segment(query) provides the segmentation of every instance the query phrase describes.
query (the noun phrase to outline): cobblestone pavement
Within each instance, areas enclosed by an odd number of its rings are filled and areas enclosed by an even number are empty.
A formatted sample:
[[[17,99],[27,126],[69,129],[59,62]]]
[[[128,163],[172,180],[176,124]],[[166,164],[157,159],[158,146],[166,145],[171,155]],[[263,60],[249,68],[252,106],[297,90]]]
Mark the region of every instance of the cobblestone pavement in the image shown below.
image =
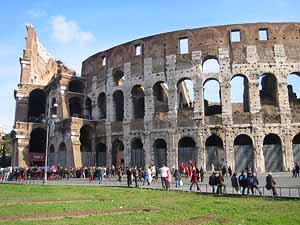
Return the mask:
[[[287,197],[300,198],[300,178],[292,178],[290,173],[272,173],[277,185],[276,184],[278,195],[281,197]],[[117,177],[113,177],[109,179],[104,179],[100,185],[98,179],[90,183],[88,179],[74,178],[68,179],[52,180],[48,180],[47,185],[73,185],[96,186],[108,186],[123,187],[127,187],[127,183],[126,176],[123,176],[121,182],[117,181]],[[206,174],[203,182],[199,182],[200,190],[199,192],[204,193],[212,193],[212,189],[210,185],[208,185],[208,178],[209,174]],[[171,182],[171,190],[182,191],[189,191],[190,183],[190,179],[186,178],[183,178],[183,186],[176,188],[175,186],[175,182]],[[260,185],[259,186],[260,191],[262,192],[264,196],[271,196],[271,191],[265,189],[265,174],[260,174],[258,177]],[[138,187],[140,188],[159,189],[163,189],[159,178],[158,180],[153,179],[152,185],[143,185],[143,182],[138,182]],[[233,189],[231,185],[230,178],[225,178],[225,186],[226,184],[225,193],[228,194],[236,194]],[[10,183],[17,184],[15,183],[30,184],[43,184],[43,180],[28,180],[23,182],[17,181],[8,181],[4,183]],[[198,192],[194,185],[192,192]],[[135,187],[134,181],[131,187]],[[254,195],[260,195],[257,191]]]

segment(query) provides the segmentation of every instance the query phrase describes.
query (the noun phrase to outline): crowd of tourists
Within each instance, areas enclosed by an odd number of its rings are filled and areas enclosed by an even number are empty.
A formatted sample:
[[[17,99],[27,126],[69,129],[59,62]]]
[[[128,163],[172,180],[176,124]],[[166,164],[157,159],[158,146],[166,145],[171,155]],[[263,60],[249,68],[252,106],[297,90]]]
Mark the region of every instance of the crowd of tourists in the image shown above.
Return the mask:
[[[146,168],[140,167],[127,167],[127,168],[111,166],[112,167],[91,167],[71,168],[67,168],[60,166],[52,166],[48,168],[47,175],[48,179],[51,180],[77,178],[87,179],[91,182],[98,182],[100,185],[104,180],[111,181],[111,177],[117,177],[117,181],[121,183],[123,175],[125,175],[128,187],[136,187],[148,185],[149,186],[152,182],[156,182],[160,179],[163,190],[169,190],[172,184],[176,189],[183,185],[183,178],[186,178],[185,183],[188,179],[189,190],[191,191],[195,188],[201,192],[199,183],[204,182],[205,171],[201,166],[198,169],[192,160],[186,165],[182,162],[178,169],[174,167],[170,168],[165,165],[163,165],[159,168],[153,165]],[[230,179],[233,190],[238,194],[255,194],[256,191],[261,195],[262,193],[259,187],[259,182],[255,172],[250,168],[246,168],[245,173],[243,170],[240,175],[232,171],[231,167],[224,164],[220,172],[212,171],[208,178],[208,185],[210,185],[213,193],[220,194],[226,193],[225,179]],[[11,167],[2,169],[0,169],[0,181],[12,180],[23,181],[35,179],[42,179],[44,176],[44,167],[36,167],[22,168],[18,167],[13,170]],[[276,184],[270,172],[266,177],[266,189],[272,191],[273,196],[277,196],[276,188]],[[293,173],[295,177],[299,176],[299,167],[296,163]],[[174,185],[172,182],[174,178]]]

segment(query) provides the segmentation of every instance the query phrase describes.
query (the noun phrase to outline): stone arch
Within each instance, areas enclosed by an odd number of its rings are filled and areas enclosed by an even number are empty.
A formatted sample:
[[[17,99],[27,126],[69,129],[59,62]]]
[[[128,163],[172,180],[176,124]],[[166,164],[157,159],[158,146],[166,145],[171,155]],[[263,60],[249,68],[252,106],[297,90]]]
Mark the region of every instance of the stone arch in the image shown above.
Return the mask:
[[[82,102],[81,98],[77,97],[73,97],[69,99],[69,111],[70,117],[77,117],[81,118],[82,116]]]
[[[298,133],[298,134],[294,136],[292,141],[293,151],[293,155],[294,163],[298,163],[296,164],[300,165],[300,133]]]
[[[263,152],[265,164],[265,171],[268,172],[283,171],[283,158],[282,145],[280,137],[275,134],[271,133],[267,135],[266,135],[263,141]]]
[[[138,167],[142,167],[142,169],[145,165],[145,158],[143,146],[142,140],[139,138],[133,138],[131,142],[131,166],[133,167],[137,166]]]
[[[293,72],[288,75],[287,80],[288,86],[287,84],[288,97],[292,120],[292,122],[300,122],[300,79],[300,73],[298,72]]]
[[[67,148],[65,142],[61,142],[63,143],[60,143],[58,151],[58,164],[59,166],[63,166],[63,167],[67,166]]]
[[[154,165],[160,168],[161,167],[164,165],[167,165],[167,144],[165,140],[161,138],[157,139],[156,139],[153,145],[154,155]]]
[[[270,105],[278,107],[278,90],[277,79],[274,74],[270,73],[265,73],[261,75],[259,85],[260,90],[259,91],[260,99],[262,107],[264,105]]]
[[[180,139],[178,143],[178,168],[180,168],[180,166],[182,163],[186,166],[188,166],[190,164],[190,160],[191,161],[197,165],[197,154],[196,143],[192,137],[185,136]]]
[[[88,97],[87,96],[85,103],[85,109],[86,113],[85,118],[91,120],[92,120],[92,102],[90,98]]]
[[[53,144],[51,144],[49,149],[48,158],[48,165],[51,166],[55,164],[55,148]]]
[[[44,91],[40,89],[34,89],[34,90],[30,92],[28,104],[28,121],[31,122],[36,122],[40,123],[45,118],[46,102],[46,95]]]
[[[99,119],[105,119],[106,117],[106,96],[104,92],[102,92],[98,95],[97,104],[99,112]]]
[[[124,168],[125,162],[124,146],[123,142],[118,139],[117,139],[113,141],[112,146],[112,165],[117,166],[115,167],[120,167]]]
[[[70,92],[81,93],[85,92],[84,91],[84,83],[78,79],[73,79],[75,80],[72,80],[69,82],[68,89]]]
[[[244,134],[239,134],[234,140],[234,146],[235,166],[235,171],[240,172],[248,169],[249,168],[254,169],[254,151],[252,139],[248,135]]]
[[[168,102],[168,95],[169,97],[168,89],[169,91],[168,86],[165,82],[161,81],[158,82],[154,84],[156,85],[153,86],[153,90],[154,104],[155,112],[167,112],[169,111]]]
[[[177,82],[177,92],[178,106],[178,110],[193,110],[194,104],[195,95],[194,94],[194,86],[193,81],[189,78],[184,77]]]
[[[143,119],[145,114],[145,104],[144,89],[142,85],[136,85],[132,88],[131,93],[132,98],[133,114],[133,118],[136,119]]]
[[[217,57],[215,56],[207,56],[203,59],[202,68],[202,72],[205,73],[219,73],[220,71],[220,65]]]
[[[237,74],[231,77],[231,96],[232,112],[235,113],[248,112],[250,111],[249,94],[249,84],[248,79],[245,75],[241,74]],[[241,90],[241,86],[243,87]]]
[[[88,125],[84,125],[80,130],[80,144],[81,142],[80,148],[82,164],[82,166],[94,166],[93,154],[92,152],[93,134],[93,129],[92,127]]]
[[[46,130],[43,128],[36,128],[32,130],[30,134],[29,149],[29,160],[31,165],[34,166],[44,166],[45,162],[46,142]]]
[[[205,142],[206,156],[206,170],[208,171],[217,170],[221,170],[224,165],[226,156],[225,151],[223,146],[223,142],[221,138],[215,134],[213,134],[207,138]]]
[[[125,79],[124,72],[120,70],[115,70],[117,71],[113,72],[113,80],[115,85],[118,86],[123,86],[125,81]]]
[[[103,167],[107,166],[106,156],[107,150],[107,149],[106,145],[102,143],[98,143],[96,146],[96,166],[99,167]]]
[[[118,121],[123,121],[124,115],[124,96],[122,91],[120,90],[116,90],[113,94],[113,105],[115,116],[115,120]]]
[[[204,108],[205,116],[210,116],[223,113],[222,112],[221,95],[221,89],[219,80],[214,78],[208,78],[203,84]]]

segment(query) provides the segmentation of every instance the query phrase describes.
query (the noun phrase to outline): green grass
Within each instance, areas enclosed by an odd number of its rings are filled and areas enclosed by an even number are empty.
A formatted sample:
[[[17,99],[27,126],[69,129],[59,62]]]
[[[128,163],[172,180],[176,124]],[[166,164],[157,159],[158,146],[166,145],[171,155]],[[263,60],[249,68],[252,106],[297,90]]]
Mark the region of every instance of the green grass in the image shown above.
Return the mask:
[[[219,220],[207,220],[208,224],[219,224],[223,222],[230,224],[300,224],[300,200],[295,200],[248,197],[226,197],[203,195],[197,195],[192,193],[172,192],[137,189],[114,188],[104,187],[54,186],[22,185],[0,185],[0,225],[1,224],[9,225],[10,224],[65,224],[135,224],[139,225],[144,224],[178,224],[183,221],[198,219],[197,221],[189,224],[197,224],[209,218],[216,218]],[[156,209],[159,211],[132,211],[121,214],[105,215],[92,215],[78,218],[78,217],[67,216],[61,219],[34,220],[20,221],[1,221],[1,220],[7,216],[17,215],[20,219],[23,216],[35,217],[35,215],[48,214],[54,215],[58,212],[66,212],[97,210],[117,210],[124,209],[149,208]],[[78,202],[67,202],[67,200],[76,200],[77,198]],[[38,201],[48,201],[43,203],[35,203]],[[54,202],[58,200],[66,202]],[[11,203],[7,205],[3,205],[3,203]]]

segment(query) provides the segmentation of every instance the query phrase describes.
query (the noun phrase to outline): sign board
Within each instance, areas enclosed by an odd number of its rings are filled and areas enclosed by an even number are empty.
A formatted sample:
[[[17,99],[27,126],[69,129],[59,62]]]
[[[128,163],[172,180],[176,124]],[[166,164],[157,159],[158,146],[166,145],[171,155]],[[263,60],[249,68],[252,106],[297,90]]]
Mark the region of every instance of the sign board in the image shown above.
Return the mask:
[[[30,162],[31,161],[36,161],[40,162],[45,161],[45,153],[29,153]]]

